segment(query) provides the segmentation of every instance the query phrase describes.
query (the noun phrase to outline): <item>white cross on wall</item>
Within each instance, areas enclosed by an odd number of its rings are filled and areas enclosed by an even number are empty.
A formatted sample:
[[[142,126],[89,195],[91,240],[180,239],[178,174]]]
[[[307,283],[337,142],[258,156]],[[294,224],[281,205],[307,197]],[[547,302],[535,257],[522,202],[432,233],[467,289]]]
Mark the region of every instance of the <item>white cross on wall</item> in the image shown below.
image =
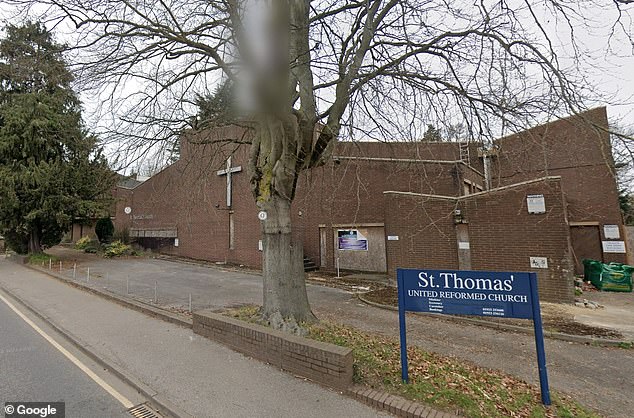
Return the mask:
[[[226,201],[227,207],[231,207],[232,201],[232,173],[237,173],[242,171],[242,166],[232,167],[232,157],[230,156],[227,160],[225,169],[217,171],[217,176],[227,175],[227,180]]]

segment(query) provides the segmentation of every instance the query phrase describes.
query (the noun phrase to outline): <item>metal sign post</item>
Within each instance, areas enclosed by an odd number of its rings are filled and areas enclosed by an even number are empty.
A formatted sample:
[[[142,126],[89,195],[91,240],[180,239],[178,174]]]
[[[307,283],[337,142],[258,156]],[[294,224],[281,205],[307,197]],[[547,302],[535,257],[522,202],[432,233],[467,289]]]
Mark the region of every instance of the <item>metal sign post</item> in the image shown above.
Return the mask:
[[[397,269],[398,300],[399,321],[400,341],[400,348],[402,372],[402,381],[409,384],[408,369],[407,349],[406,326],[406,313],[404,300],[406,299],[404,295],[405,291],[403,273],[402,269]]]
[[[537,286],[537,275],[534,273],[530,273],[530,282],[532,305],[534,331],[540,383],[542,404],[549,405],[551,404],[549,387],[547,373],[544,342],[542,321]]]
[[[540,381],[542,404],[551,405],[547,374],[542,324],[537,287],[537,273],[436,270],[397,269],[400,345],[402,372],[402,380],[408,384],[408,371],[406,327],[406,311],[445,314],[472,315],[528,319],[533,320]]]

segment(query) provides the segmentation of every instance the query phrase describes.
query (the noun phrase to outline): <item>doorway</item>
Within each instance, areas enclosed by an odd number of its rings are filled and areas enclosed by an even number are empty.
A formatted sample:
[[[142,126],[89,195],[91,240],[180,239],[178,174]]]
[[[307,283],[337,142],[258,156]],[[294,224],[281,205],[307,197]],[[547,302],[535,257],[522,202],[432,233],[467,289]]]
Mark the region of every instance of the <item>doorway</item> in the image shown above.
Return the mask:
[[[603,256],[601,244],[601,237],[599,227],[598,225],[585,225],[583,226],[571,226],[571,240],[575,265],[575,274],[579,275],[583,275],[584,266],[583,265],[583,259],[591,259],[603,262]]]

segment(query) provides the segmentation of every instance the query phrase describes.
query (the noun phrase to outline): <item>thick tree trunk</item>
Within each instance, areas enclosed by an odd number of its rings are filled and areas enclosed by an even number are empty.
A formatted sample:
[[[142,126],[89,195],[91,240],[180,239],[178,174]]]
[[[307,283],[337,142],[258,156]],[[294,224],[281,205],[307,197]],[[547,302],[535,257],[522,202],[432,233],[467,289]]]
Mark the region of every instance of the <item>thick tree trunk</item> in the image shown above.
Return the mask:
[[[311,321],[315,319],[310,308],[306,292],[305,275],[303,264],[303,250],[301,242],[293,242],[291,230],[291,214],[290,210],[291,202],[287,199],[274,195],[266,202],[259,205],[267,214],[267,219],[262,222],[263,244],[263,270],[264,284],[263,307],[263,318],[271,322],[274,327],[283,328],[289,324]]]
[[[34,228],[33,228],[29,236],[28,247],[28,252],[29,254],[36,253],[40,253],[42,252],[41,245],[41,234],[39,230],[40,229],[36,227]]]

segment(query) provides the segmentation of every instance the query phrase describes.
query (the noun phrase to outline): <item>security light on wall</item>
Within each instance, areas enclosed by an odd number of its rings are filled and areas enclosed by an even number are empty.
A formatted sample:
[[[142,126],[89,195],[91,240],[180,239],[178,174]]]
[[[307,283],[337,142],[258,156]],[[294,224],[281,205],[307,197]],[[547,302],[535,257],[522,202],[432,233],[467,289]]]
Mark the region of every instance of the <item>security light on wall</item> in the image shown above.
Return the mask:
[[[459,224],[466,223],[465,218],[464,220],[464,215],[461,209],[455,209],[454,212],[454,222],[455,224]]]

